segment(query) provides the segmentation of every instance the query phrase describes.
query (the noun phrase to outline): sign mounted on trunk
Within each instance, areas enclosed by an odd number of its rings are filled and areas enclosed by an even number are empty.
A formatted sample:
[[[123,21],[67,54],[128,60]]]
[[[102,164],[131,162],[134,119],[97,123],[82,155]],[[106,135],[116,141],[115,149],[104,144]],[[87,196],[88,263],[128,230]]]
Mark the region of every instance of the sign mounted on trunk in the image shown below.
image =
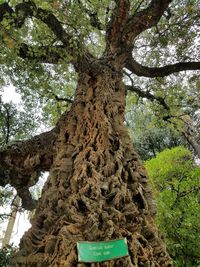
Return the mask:
[[[106,241],[95,242],[79,241],[77,242],[78,256],[78,261],[81,262],[100,262],[114,259],[124,257],[129,255],[127,243],[127,239],[120,239],[116,240]]]

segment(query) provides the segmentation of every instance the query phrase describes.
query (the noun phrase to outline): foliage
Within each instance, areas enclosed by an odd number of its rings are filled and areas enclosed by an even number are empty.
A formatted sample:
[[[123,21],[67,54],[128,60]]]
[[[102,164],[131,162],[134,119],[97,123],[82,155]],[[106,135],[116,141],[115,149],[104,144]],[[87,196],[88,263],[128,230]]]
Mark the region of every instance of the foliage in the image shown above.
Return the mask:
[[[38,122],[44,122],[49,126],[55,125],[61,114],[69,109],[74,96],[77,78],[76,70],[80,69],[79,74],[86,69],[88,63],[93,65],[101,56],[101,63],[105,63],[114,70],[111,62],[116,58],[123,61],[122,51],[126,50],[126,61],[123,66],[127,66],[128,58],[133,54],[133,59],[139,62],[139,67],[136,72],[129,67],[130,75],[140,87],[140,97],[151,94],[150,100],[153,102],[150,114],[134,114],[134,127],[133,131],[136,145],[143,158],[149,158],[167,146],[171,147],[183,143],[175,128],[165,126],[159,127],[155,122],[155,113],[161,119],[170,117],[170,123],[180,131],[185,127],[179,119],[182,113],[191,113],[194,117],[200,104],[194,99],[199,97],[199,92],[195,89],[198,84],[198,79],[195,72],[190,75],[173,75],[169,78],[162,77],[153,79],[135,77],[140,69],[145,69],[141,64],[149,66],[150,72],[156,70],[153,68],[178,62],[198,61],[198,48],[199,32],[197,28],[199,16],[199,1],[176,0],[172,1],[130,1],[129,18],[125,21],[126,15],[116,19],[117,11],[116,5],[126,1],[112,1],[104,0],[84,1],[64,1],[60,0],[46,1],[35,0],[31,1],[12,0],[8,1],[1,0],[0,57],[0,85],[13,84],[19,92],[26,107],[24,111],[19,111],[11,104],[3,104],[0,116],[0,140],[2,148],[10,141],[15,141],[32,136],[35,126],[41,127]],[[159,183],[154,185],[156,193],[169,201],[167,208],[163,203],[163,211],[165,207],[168,215],[171,210],[181,214],[182,220],[185,224],[179,227],[184,230],[188,216],[193,216],[183,203],[188,197],[196,202],[193,190],[196,191],[196,183],[190,184],[190,178],[195,182],[198,176],[198,169],[194,167],[192,161],[187,161],[188,165],[184,167],[184,172],[175,173],[170,169],[174,162],[167,165],[168,173],[160,174],[158,179]],[[177,265],[184,258],[185,248],[178,248],[181,256],[177,259],[173,236],[168,237],[169,246],[174,248],[172,255],[177,261]],[[159,12],[148,13],[152,7],[152,2],[154,7],[159,3]],[[165,179],[169,172],[171,178],[167,180],[168,184],[166,185]],[[191,84],[194,84],[194,93],[190,93]],[[172,214],[166,229],[168,234],[167,227],[175,216]],[[13,12],[4,11],[7,2],[7,8]],[[135,30],[134,38],[128,38]],[[162,101],[167,105],[159,107]],[[176,235],[184,236],[177,230]],[[109,43],[109,35],[114,41]],[[158,216],[161,225],[163,218]],[[130,119],[126,119],[132,128]],[[164,10],[162,3],[167,3]],[[120,27],[115,27],[119,20]],[[145,14],[149,15],[145,22]],[[175,68],[172,73],[179,71]],[[115,44],[120,46],[116,50]],[[38,111],[41,115],[37,119]],[[138,22],[138,17],[143,20]],[[162,14],[161,18],[156,14]],[[165,218],[164,210],[162,217]]]
[[[17,141],[18,140],[22,140],[29,137],[33,134],[36,124],[33,119],[33,116],[29,113],[19,109],[15,104],[11,102],[9,103],[3,103],[1,100],[0,105],[1,103],[0,110],[0,147],[2,148],[4,147],[11,142]]]
[[[143,160],[146,160],[156,156],[157,153],[160,152],[166,148],[170,148],[181,145],[186,144],[186,143],[180,133],[177,131],[170,125],[166,123],[161,123],[156,115],[152,110],[148,103],[139,103],[133,107],[130,103],[130,107],[126,114],[126,122],[128,126],[134,145],[137,151]]]
[[[200,167],[196,166],[192,159],[191,152],[181,146],[171,149],[167,149],[160,153],[153,159],[146,161],[145,165],[151,180],[153,187],[158,207],[157,222],[162,232],[165,236],[169,251],[175,263],[175,266],[182,267],[198,267],[200,263],[200,230],[199,226],[200,216],[200,207],[199,203],[200,197],[200,188],[199,183],[200,171]]]
[[[14,28],[9,18],[4,18],[2,25],[7,29],[7,33],[6,37],[12,39],[17,44],[11,49],[2,32],[1,36],[0,49],[1,49],[0,60],[2,63],[2,67],[0,66],[1,79],[4,84],[12,83],[20,94],[27,107],[35,113],[35,107],[40,110],[43,123],[54,125],[60,115],[70,104],[66,101],[57,101],[56,96],[63,99],[73,99],[76,83],[76,74],[70,63],[72,58],[67,53],[61,61],[57,64],[40,63],[36,60],[22,59],[18,57],[18,53],[17,46],[23,43],[30,45],[34,45],[34,52],[36,56],[42,54],[42,46],[49,46],[50,49],[54,49],[59,42],[47,25],[38,19],[34,18],[28,18],[19,30]],[[179,1],[175,0],[160,21],[158,25],[144,32],[138,36],[135,43],[133,52],[136,59],[142,59],[143,65],[158,66],[174,62],[176,60],[197,59],[199,46],[197,41],[191,41],[199,38],[199,34],[195,24],[198,20],[198,14],[199,6],[198,1]],[[103,0],[99,1],[65,1],[57,0],[55,1],[33,1],[39,6],[44,9],[55,14],[58,19],[65,27],[70,36],[73,36],[71,44],[74,48],[77,43],[84,44],[91,53],[98,57],[102,56],[105,46],[105,30],[114,6],[114,1]],[[184,104],[179,101],[180,98],[190,99],[190,105],[198,99],[197,95],[191,94],[190,86],[183,88],[178,88],[173,85],[185,80],[184,75],[179,75],[180,79],[175,75],[171,78],[153,79],[137,78],[133,75],[134,79],[140,85],[142,90],[148,89],[156,96],[162,96],[173,107],[173,111],[179,109]],[[149,1],[141,1],[131,1],[131,12],[134,13],[147,7]],[[9,1],[13,7],[22,1]],[[173,83],[168,86],[168,82]]]
[[[5,17],[2,24],[7,30],[7,35],[16,42],[15,47],[10,49],[9,44],[5,41],[5,37],[2,32],[0,46],[1,50],[0,59],[3,64],[2,69],[0,66],[1,79],[4,84],[12,83],[21,95],[22,99],[30,113],[34,114],[40,112],[40,121],[47,126],[54,125],[64,110],[69,109],[70,102],[66,100],[72,100],[74,95],[77,76],[71,64],[71,57],[66,53],[64,59],[60,60],[59,64],[50,64],[46,63],[42,64],[36,60],[22,59],[17,56],[17,45],[24,43],[30,45],[34,45],[34,53],[36,56],[42,54],[41,47],[48,46],[53,50],[58,43],[54,35],[47,25],[38,19],[33,18],[27,19],[20,29],[16,29],[12,27],[12,21]],[[190,41],[200,38],[195,24],[198,19],[198,1],[174,1],[157,26],[144,32],[137,37],[133,52],[136,59],[142,58],[143,65],[158,66],[170,63],[170,59],[183,60],[182,55],[188,59],[194,59],[198,58],[198,45],[196,41]],[[53,12],[66,28],[67,32],[73,37],[71,41],[74,47],[78,44],[83,43],[91,53],[98,57],[102,56],[105,46],[105,31],[108,20],[114,6],[114,1],[103,0],[99,1],[57,1],[35,1],[36,4],[45,10]],[[164,98],[166,102],[170,107],[170,113],[173,117],[177,117],[183,112],[182,107],[187,105],[187,112],[189,110],[193,115],[199,106],[198,101],[199,95],[197,91],[198,86],[194,85],[194,80],[195,72],[189,78],[179,74],[179,80],[176,74],[171,78],[147,79],[149,78],[137,78],[133,75],[135,81],[141,86],[141,90],[148,90],[154,95]],[[148,1],[131,1],[131,12],[133,13],[148,6]],[[169,113],[157,106],[154,102],[151,108],[154,112],[157,108],[157,114],[161,118]],[[22,1],[10,1],[10,5],[14,6]],[[194,90],[192,94],[191,87],[192,82]],[[184,77],[184,86],[182,86],[182,81]],[[185,38],[187,32],[187,43]]]
[[[8,204],[10,198],[11,199],[13,197],[14,193],[13,194],[13,190],[10,186],[6,186],[5,188],[0,187],[0,206],[2,206],[6,204]],[[1,219],[1,215],[0,217]]]
[[[9,267],[11,263],[11,259],[13,255],[16,251],[16,249],[13,245],[9,245],[1,249],[0,250],[0,266],[5,267]]]

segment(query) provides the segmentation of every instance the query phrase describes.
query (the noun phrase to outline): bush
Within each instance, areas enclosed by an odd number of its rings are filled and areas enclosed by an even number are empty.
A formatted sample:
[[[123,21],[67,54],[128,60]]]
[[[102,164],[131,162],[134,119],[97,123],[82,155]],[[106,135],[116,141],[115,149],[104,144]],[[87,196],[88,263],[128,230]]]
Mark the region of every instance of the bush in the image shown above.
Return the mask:
[[[11,259],[13,255],[16,251],[16,249],[13,245],[9,245],[1,249],[0,250],[0,266],[3,267],[10,267],[11,261]]]
[[[200,219],[200,187],[199,183],[200,179],[200,167],[196,166],[192,159],[191,152],[182,147],[177,147],[172,149],[167,149],[160,153],[153,159],[149,160],[145,163],[153,188],[158,208],[157,219],[157,223],[161,231],[165,236],[167,245],[172,258],[174,259],[174,265],[178,267],[200,267],[200,229],[199,225]]]

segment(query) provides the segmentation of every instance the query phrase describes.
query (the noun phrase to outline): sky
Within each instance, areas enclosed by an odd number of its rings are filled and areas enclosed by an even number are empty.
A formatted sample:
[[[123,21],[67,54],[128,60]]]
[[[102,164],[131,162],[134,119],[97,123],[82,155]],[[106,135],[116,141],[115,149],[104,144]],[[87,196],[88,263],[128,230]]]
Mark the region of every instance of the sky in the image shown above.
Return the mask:
[[[9,102],[11,101],[17,104],[20,103],[21,99],[20,94],[16,93],[14,87],[11,85],[5,88],[4,89],[4,90],[2,94],[2,98],[3,102]]]

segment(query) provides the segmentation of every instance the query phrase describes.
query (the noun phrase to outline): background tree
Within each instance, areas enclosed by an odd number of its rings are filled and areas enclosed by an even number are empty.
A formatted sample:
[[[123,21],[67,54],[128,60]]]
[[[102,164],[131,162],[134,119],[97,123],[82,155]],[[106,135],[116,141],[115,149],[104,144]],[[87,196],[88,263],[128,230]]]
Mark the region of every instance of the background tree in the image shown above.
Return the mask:
[[[193,49],[192,57],[181,60],[175,56],[186,52],[181,49],[172,49],[174,44],[169,44],[169,57],[164,56],[160,32],[164,31],[166,35],[177,34],[184,23],[183,30],[196,41],[198,37],[198,4],[195,0],[191,5],[184,1],[157,0],[147,1],[130,1],[126,0],[106,1],[38,1],[13,1],[8,3],[4,1],[0,5],[1,39],[1,59],[4,77],[14,84],[21,93],[27,105],[32,109],[35,98],[40,98],[40,107],[48,109],[49,105],[45,103],[47,99],[54,105],[53,99],[62,100],[56,109],[61,115],[55,127],[48,132],[36,136],[26,141],[18,142],[0,152],[1,186],[9,183],[15,187],[22,200],[23,207],[32,209],[35,205],[28,188],[36,183],[41,172],[50,171],[49,177],[45,185],[32,222],[32,227],[21,240],[19,255],[13,261],[12,266],[82,266],[86,264],[77,262],[76,240],[107,240],[126,237],[128,241],[130,257],[98,264],[102,266],[173,266],[154,222],[155,209],[144,168],[133,148],[132,143],[124,124],[126,89],[131,89],[123,81],[123,74],[125,67],[129,74],[153,78],[164,77],[176,72],[199,69],[200,65],[194,48],[187,44],[187,49]],[[142,50],[137,48],[137,44],[150,39],[156,39],[147,58],[148,68],[139,60]],[[161,97],[152,92],[151,97],[167,106]],[[179,35],[175,43],[183,44],[183,36]]]
[[[148,109],[152,110],[149,112],[153,114],[158,118],[153,121],[162,128],[166,126],[169,130],[170,128],[172,132],[182,135],[185,140],[187,141],[188,145],[194,152],[200,158],[200,150],[198,125],[199,117],[199,105],[197,100],[199,96],[199,90],[198,79],[195,74],[191,77],[187,76],[187,81],[184,76],[176,77],[174,81],[174,79],[167,79],[165,78],[148,81],[148,83],[143,79],[137,81],[138,86],[134,86],[134,81],[132,75],[125,71],[125,74],[128,78],[131,83],[128,87],[129,91],[141,99],[147,99],[143,103],[144,108],[147,104]],[[143,89],[144,85],[141,84],[142,81],[149,90]],[[152,104],[147,103],[151,102]]]
[[[167,148],[171,148],[175,147],[179,145],[183,145],[187,146],[188,144],[180,132],[175,129],[171,124],[165,122],[158,117],[151,108],[151,106],[147,102],[142,103],[138,103],[133,106],[132,102],[132,98],[129,100],[131,103],[130,109],[129,107],[126,114],[126,120],[129,131],[135,147],[140,156],[144,160],[146,160],[156,156],[160,152]],[[129,106],[129,103],[126,105]]]
[[[9,218],[6,230],[4,236],[2,240],[2,248],[3,248],[9,245],[15,222],[18,210],[19,210],[20,204],[20,199],[17,195],[13,201],[12,206],[12,210],[9,215]]]
[[[158,207],[157,222],[162,232],[166,236],[166,240],[170,254],[174,260],[175,266],[186,267],[192,267],[199,266],[200,262],[200,239],[199,221],[200,219],[200,207],[199,203],[200,193],[199,179],[200,175],[200,167],[196,166],[192,159],[191,152],[182,147],[177,147],[170,150],[167,149],[157,155],[156,158],[150,160],[145,163],[148,172],[154,189]]]

